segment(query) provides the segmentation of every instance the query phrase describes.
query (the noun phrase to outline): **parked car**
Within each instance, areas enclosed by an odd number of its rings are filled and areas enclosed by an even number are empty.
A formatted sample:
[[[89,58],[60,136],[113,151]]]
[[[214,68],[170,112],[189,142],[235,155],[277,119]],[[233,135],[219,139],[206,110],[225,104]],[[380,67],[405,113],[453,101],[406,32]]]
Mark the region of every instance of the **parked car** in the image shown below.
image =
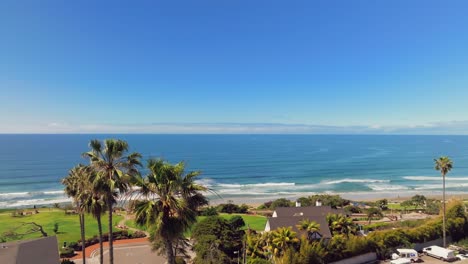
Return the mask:
[[[452,261],[457,260],[457,257],[455,256],[455,252],[452,250],[437,246],[432,246],[424,248],[423,248],[422,252],[429,256],[440,259],[446,261]]]
[[[457,254],[456,257],[457,258],[460,260],[468,259],[468,254]]]

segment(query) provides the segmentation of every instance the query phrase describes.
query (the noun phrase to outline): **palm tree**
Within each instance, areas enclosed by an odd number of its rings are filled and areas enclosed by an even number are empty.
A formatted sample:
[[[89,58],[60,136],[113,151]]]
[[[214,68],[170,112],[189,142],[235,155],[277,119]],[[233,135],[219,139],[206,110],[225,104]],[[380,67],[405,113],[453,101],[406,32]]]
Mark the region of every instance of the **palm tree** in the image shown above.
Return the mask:
[[[107,206],[108,214],[109,236],[109,256],[110,264],[114,264],[113,249],[113,224],[112,220],[113,206],[115,202],[114,195],[115,190],[121,193],[126,192],[129,188],[130,178],[138,173],[137,166],[141,165],[140,161],[141,155],[138,153],[133,153],[126,155],[128,151],[128,145],[126,141],[114,139],[107,139],[102,143],[97,140],[91,140],[89,144],[91,150],[83,154],[85,157],[89,158],[92,166],[96,174],[94,181],[102,181],[103,191],[105,191],[105,202]]]
[[[327,221],[333,234],[344,234],[348,238],[350,234],[354,234],[356,231],[356,226],[352,219],[345,216],[341,214],[328,214],[327,217]]]
[[[291,246],[298,243],[299,239],[296,237],[296,233],[291,230],[291,228],[287,227],[288,228],[283,227],[279,228],[272,232],[272,238],[271,242],[272,250],[273,255],[277,257],[281,256],[281,254]]]
[[[146,225],[154,228],[154,237],[153,241],[162,240],[165,253],[169,264],[175,264],[174,244],[179,239],[182,233],[190,228],[196,221],[198,207],[209,204],[201,192],[208,191],[206,187],[196,183],[195,180],[201,172],[193,171],[185,174],[185,164],[181,162],[174,165],[159,159],[149,159],[147,166],[149,173],[145,178],[141,177],[135,177],[135,184],[139,189],[132,192],[140,198],[135,203],[136,222],[141,225]]]
[[[300,230],[306,231],[308,240],[312,240],[312,234],[319,231],[320,229],[320,224],[314,221],[310,221],[309,219],[305,219],[301,221],[300,221],[298,225],[295,226]]]
[[[446,247],[446,213],[445,192],[445,177],[448,172],[452,169],[453,165],[453,163],[450,158],[446,156],[442,156],[437,159],[434,159],[435,165],[435,169],[439,171],[440,171],[443,179],[443,246]]]
[[[81,243],[83,255],[84,257],[85,255],[85,214],[87,202],[89,198],[90,172],[90,168],[81,164],[76,166],[70,170],[68,176],[62,180],[62,184],[65,185],[65,193],[69,196],[67,197],[72,197],[78,212],[80,224],[81,238]],[[86,264],[86,259],[83,257],[83,264]]]
[[[100,249],[100,264],[103,264],[103,252],[104,254],[103,245],[103,237],[101,217],[105,212],[107,206],[106,201],[107,195],[106,185],[102,181],[96,180],[96,174],[92,173],[90,189],[90,193],[86,208],[89,214],[90,212],[96,220],[98,225],[98,229]],[[112,203],[116,202],[117,193],[114,191]]]

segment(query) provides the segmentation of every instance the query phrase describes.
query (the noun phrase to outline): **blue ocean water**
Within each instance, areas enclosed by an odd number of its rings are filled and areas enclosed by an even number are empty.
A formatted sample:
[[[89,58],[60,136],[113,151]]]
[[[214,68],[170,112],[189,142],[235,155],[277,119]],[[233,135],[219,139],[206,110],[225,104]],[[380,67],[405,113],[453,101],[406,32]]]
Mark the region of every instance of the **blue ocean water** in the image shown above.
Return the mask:
[[[58,202],[66,200],[62,191],[61,179],[67,175],[68,170],[78,163],[88,163],[80,155],[89,149],[87,145],[90,139],[120,138],[128,141],[132,151],[138,151],[145,157],[161,157],[172,162],[185,161],[189,170],[202,170],[201,182],[207,185],[222,197],[278,197],[325,192],[332,193],[391,193],[403,195],[410,192],[435,193],[442,191],[440,174],[434,170],[434,158],[443,155],[449,155],[454,160],[454,169],[447,177],[447,190],[453,193],[465,193],[468,186],[468,136],[332,135],[87,135],[0,135],[0,207],[7,207]]]

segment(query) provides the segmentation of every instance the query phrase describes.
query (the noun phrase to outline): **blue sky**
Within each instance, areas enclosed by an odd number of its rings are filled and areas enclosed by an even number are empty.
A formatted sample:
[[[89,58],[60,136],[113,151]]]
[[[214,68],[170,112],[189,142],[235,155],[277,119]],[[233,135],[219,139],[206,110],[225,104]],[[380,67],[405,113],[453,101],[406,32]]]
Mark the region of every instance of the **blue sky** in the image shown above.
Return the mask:
[[[468,15],[468,1],[241,1],[10,1],[0,2],[0,133],[69,133],[82,132],[217,133],[417,133],[468,134]]]

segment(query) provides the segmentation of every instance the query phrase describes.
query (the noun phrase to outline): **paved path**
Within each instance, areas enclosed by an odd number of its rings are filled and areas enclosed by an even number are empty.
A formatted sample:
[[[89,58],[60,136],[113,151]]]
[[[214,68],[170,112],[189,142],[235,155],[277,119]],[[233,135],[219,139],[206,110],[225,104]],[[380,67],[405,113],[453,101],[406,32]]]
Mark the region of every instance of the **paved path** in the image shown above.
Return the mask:
[[[147,241],[137,243],[125,244],[114,244],[114,260],[115,264],[148,264],[152,263],[161,264],[165,264],[166,262],[165,258],[151,251],[151,244]],[[86,264],[99,264],[99,248],[93,252],[90,257],[86,258]],[[107,247],[104,251],[104,263],[109,263],[108,254],[108,250]],[[76,264],[82,264],[81,258],[78,260],[74,260]]]
[[[134,218],[134,217],[128,214],[125,214],[123,219],[118,223],[118,226],[126,226],[125,223],[130,220],[133,220]],[[128,229],[134,232],[139,231],[140,231],[145,233],[147,237],[149,237],[149,233],[146,231],[145,231],[130,227],[127,226]]]
[[[115,245],[122,245],[135,244],[148,242],[148,238],[138,238],[136,239],[131,239],[117,240],[113,241],[114,246]],[[86,256],[87,258],[91,257],[94,252],[97,252],[99,255],[99,243],[86,247]],[[76,251],[77,255],[70,259],[75,260],[82,259],[83,256],[81,251]],[[105,251],[108,247],[110,242],[104,242],[103,245]]]
[[[145,233],[147,237],[141,238],[132,239],[114,240],[113,242],[114,246],[136,244],[148,243],[148,239],[149,233],[145,231],[130,227],[126,227],[130,230],[134,232],[141,231]],[[86,256],[87,260],[91,258],[97,258],[97,261],[99,261],[99,254],[100,248],[99,243],[86,247]],[[126,221],[133,219],[133,217],[127,214],[125,214],[123,219],[118,223],[118,226],[125,226]],[[75,261],[83,259],[82,251],[78,251],[76,256],[70,259]],[[104,252],[104,256],[108,251],[109,242],[104,242],[103,244]]]

